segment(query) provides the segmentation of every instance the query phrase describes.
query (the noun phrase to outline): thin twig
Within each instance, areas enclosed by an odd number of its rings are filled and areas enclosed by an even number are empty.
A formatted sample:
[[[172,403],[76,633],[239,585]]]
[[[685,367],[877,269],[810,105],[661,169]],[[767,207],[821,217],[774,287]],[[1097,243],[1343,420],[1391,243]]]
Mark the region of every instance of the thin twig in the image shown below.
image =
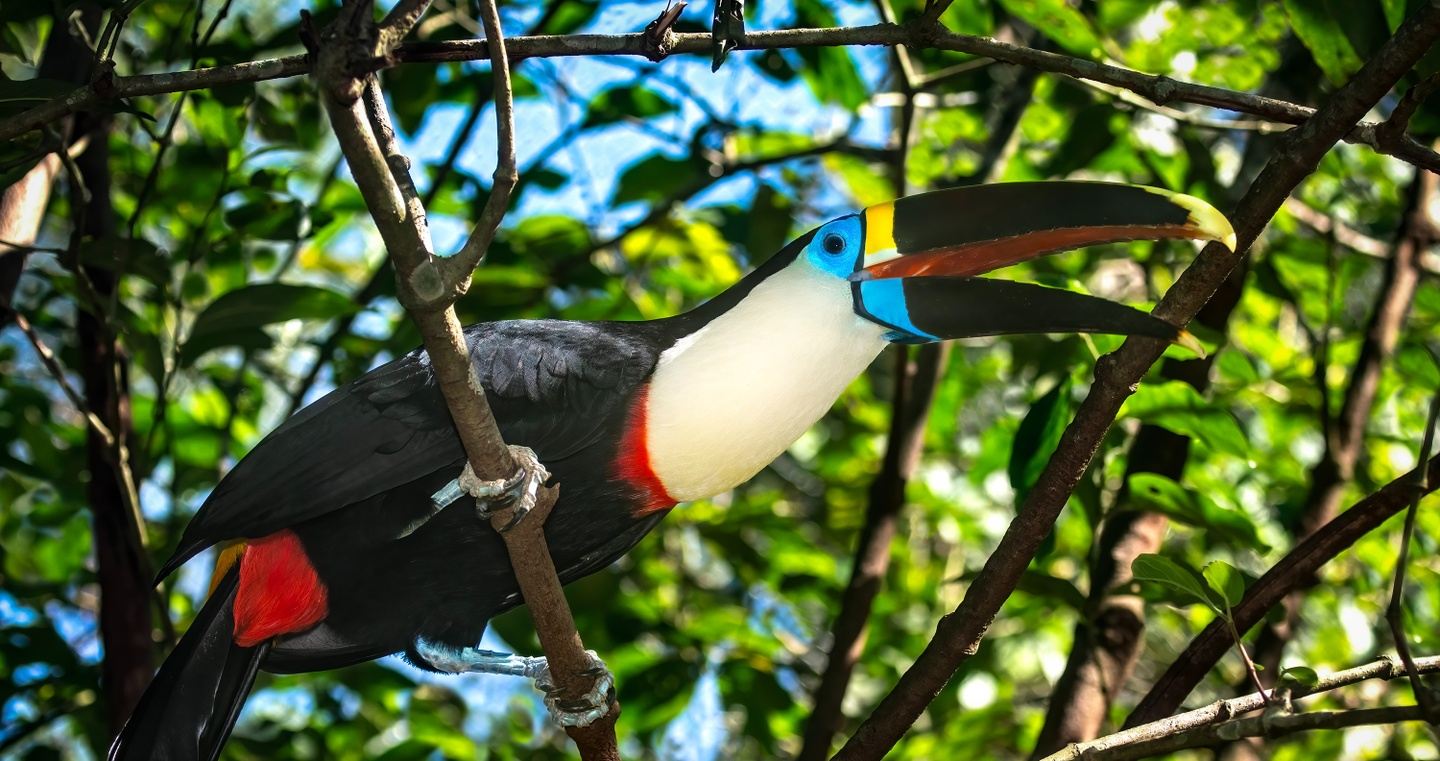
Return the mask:
[[[1242,635],[1235,625],[1233,617],[1227,605],[1227,609],[1222,617],[1228,628],[1236,649],[1243,663],[1248,678],[1263,702],[1268,705],[1271,698],[1262,684],[1254,662],[1245,648]]]
[[[1154,103],[1136,94],[1130,90],[1096,81],[1077,79],[1075,80],[1094,90],[1108,94],[1128,104],[1165,117],[1174,121],[1208,129],[1247,131],[1263,134],[1276,134],[1289,131],[1294,128],[1294,124],[1258,119],[1254,120],[1217,118]]]
[[[1416,702],[1421,708],[1425,719],[1435,726],[1440,717],[1437,713],[1434,698],[1422,682],[1411,653],[1404,617],[1404,606],[1403,601],[1411,543],[1413,538],[1420,499],[1434,485],[1423,471],[1416,470],[1415,495],[1407,509],[1396,566],[1390,601],[1387,608],[1386,617],[1399,655],[1407,670]],[[1429,458],[1432,451],[1437,420],[1440,416],[1440,389],[1432,399],[1420,449],[1418,461],[1423,462]]]
[[[1264,708],[1266,704],[1261,694],[1253,693],[1226,700],[1221,700],[1191,711],[1127,729],[1087,742],[1073,744],[1046,757],[1043,761],[1072,761],[1076,759],[1115,759],[1133,757],[1122,754],[1124,750],[1227,722],[1238,716]],[[1328,692],[1371,679],[1392,680],[1410,674],[1434,673],[1440,670],[1440,656],[1431,656],[1415,659],[1413,666],[1407,666],[1391,656],[1383,656],[1372,663],[1321,676],[1314,686],[1294,685],[1289,696],[1293,700]],[[1151,750],[1144,755],[1151,755],[1162,751]]]
[[[1316,114],[1313,108],[1281,100],[1148,74],[1121,67],[1015,45],[988,38],[956,34],[929,24],[918,23],[901,26],[886,24],[858,27],[759,31],[748,33],[736,49],[759,50],[799,47],[859,45],[906,45],[914,49],[950,50],[1086,80],[1096,81],[1131,90],[1159,105],[1183,101],[1248,114],[1283,123],[1301,124]],[[106,84],[105,97],[93,87],[83,87],[0,122],[0,141],[4,141],[110,98],[127,98],[302,75],[310,71],[307,56],[300,55],[214,67],[116,78]],[[611,55],[650,56],[654,51],[641,35],[527,35],[506,41],[511,58]],[[1405,133],[1397,135],[1380,123],[1358,121],[1341,139],[1369,146],[1376,151],[1428,169],[1440,170],[1440,156]],[[485,39],[410,43],[368,62],[371,71],[403,62],[471,61],[489,58]],[[669,54],[711,54],[712,36],[708,33],[672,33]]]
[[[59,386],[66,397],[108,447],[113,446],[115,441],[115,435],[96,414],[88,408],[79,392],[70,382],[58,359],[24,315],[16,310],[11,316],[14,322],[26,336],[49,373]]]
[[[480,17],[489,41],[497,125],[498,143],[497,147],[498,159],[489,197],[469,238],[459,252],[445,261],[441,269],[445,283],[452,288],[466,289],[472,273],[489,249],[508,206],[511,193],[518,179],[515,154],[513,98],[509,59],[500,26],[499,16],[494,2],[481,3]]]

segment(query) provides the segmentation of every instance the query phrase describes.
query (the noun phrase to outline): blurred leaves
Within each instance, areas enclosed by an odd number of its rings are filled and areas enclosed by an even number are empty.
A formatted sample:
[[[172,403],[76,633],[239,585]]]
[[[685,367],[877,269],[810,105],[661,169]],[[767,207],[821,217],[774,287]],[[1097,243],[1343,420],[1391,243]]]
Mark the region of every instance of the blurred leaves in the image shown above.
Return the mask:
[[[41,241],[65,254],[31,254],[16,301],[73,374],[80,365],[75,313],[92,308],[68,258],[122,283],[113,305],[99,305],[127,360],[135,460],[154,561],[165,554],[215,482],[299,401],[306,401],[417,345],[381,261],[384,249],[336,152],[311,82],[302,77],[130,100],[109,119],[115,232],[68,245],[75,214],[62,176]],[[696,57],[658,63],[570,58],[516,61],[522,187],[460,310],[462,321],[545,318],[629,320],[667,317],[713,297],[805,229],[895,196],[892,167],[877,158],[895,140],[897,90],[888,49],[873,47],[737,52],[717,77]],[[1154,376],[1140,384],[1046,544],[979,651],[892,755],[898,759],[1026,757],[1092,585],[1088,571],[1104,521],[1143,510],[1171,520],[1161,551],[1134,564],[1142,598],[1181,606],[1152,608],[1139,674],[1155,673],[1187,638],[1281,555],[1322,445],[1314,352],[1301,325],[1330,327],[1329,388],[1345,387],[1384,262],[1352,254],[1285,214],[1271,224],[1226,335],[1206,337],[1218,347],[1206,393]],[[677,759],[713,729],[716,758],[793,757],[889,429],[893,363],[883,356],[775,465],[732,493],[681,508],[615,566],[567,587],[580,631],[617,673],[627,757]],[[936,619],[954,608],[1050,456],[1110,337],[1018,336],[958,342],[939,388],[846,708],[847,733],[930,640]],[[83,423],[19,335],[6,328],[0,339],[0,736],[36,717],[55,717],[13,748],[17,758],[94,757],[109,739],[99,685],[98,597],[87,498]],[[995,132],[1016,71],[951,51],[909,50],[927,84],[911,135],[906,181],[913,190],[968,181],[1002,137],[999,179],[1099,178],[1156,185],[1223,202],[1273,149],[1269,136],[1177,122],[1061,77],[1040,76],[1011,136]],[[941,19],[952,31],[1010,39],[1027,24],[1037,46],[1209,85],[1270,92],[1313,105],[1356,72],[1418,0],[1239,2],[955,0]],[[537,717],[533,690],[502,678],[433,680],[390,662],[312,674],[263,677],[226,756],[232,759],[559,759],[574,755],[561,734]],[[453,250],[488,197],[495,134],[487,64],[451,63],[387,68],[383,82],[441,249]],[[230,4],[148,0],[125,23],[115,62],[122,76],[302,53],[295,16],[269,0]],[[1377,633],[1394,558],[1393,537],[1377,531],[1330,564],[1308,596],[1291,681],[1373,657],[1389,640]],[[1425,405],[1440,379],[1425,345],[1440,324],[1440,291],[1423,284],[1376,396],[1380,400],[1347,502],[1411,468]],[[1295,198],[1384,242],[1399,228],[1410,174],[1360,146],[1333,150]],[[1003,276],[1084,287],[1132,303],[1156,300],[1194,258],[1187,246],[1114,244],[1033,261]],[[0,2],[0,116],[73,86],[35,78],[55,9],[50,2]],[[582,0],[519,0],[501,8],[507,31],[633,33],[658,11]],[[745,4],[755,30],[875,23],[874,3],[768,0]],[[1134,430],[1146,422],[1189,440],[1189,460],[1175,479],[1128,469]],[[1440,586],[1416,582],[1408,599],[1416,652],[1440,653]],[[469,5],[438,3],[413,34],[420,40],[475,38]],[[163,592],[178,629],[188,624],[207,571],[198,562]],[[0,146],[0,182],[19,177],[44,155],[35,137]],[[1433,578],[1440,513],[1420,510],[1415,579]],[[1277,758],[1337,758],[1343,744],[1316,733],[1287,739]],[[537,652],[523,609],[497,618],[493,628],[517,653]],[[1396,731],[1378,755],[1426,757],[1430,739]],[[478,106],[477,127],[453,165],[444,165],[457,126]],[[1226,696],[1241,673],[1238,661],[1218,668],[1201,692]],[[228,13],[203,51],[191,47],[197,18],[202,35],[223,4]],[[892,3],[902,24],[923,13],[924,0]],[[833,143],[847,150],[777,161]],[[312,9],[322,26],[337,7],[327,0]],[[695,6],[681,22],[708,21],[709,7]],[[717,705],[704,708],[708,673]]]
[[[1044,469],[1059,442],[1060,438],[1072,415],[1071,384],[1068,376],[1035,402],[1022,420],[1016,433],[1007,471],[1011,485],[1016,494],[1016,504],[1022,504]]]
[[[208,351],[223,346],[238,346],[249,349],[265,348],[270,342],[262,327],[293,319],[331,319],[354,312],[357,307],[352,300],[340,293],[320,287],[268,283],[247,286],[230,291],[219,297],[197,315],[181,355],[189,363]]]
[[[1168,429],[1176,433],[1193,437],[1217,452],[1245,458],[1249,451],[1246,435],[1233,413],[1212,401],[1206,400],[1192,387],[1180,381],[1169,381],[1161,383],[1144,383],[1127,401],[1121,414]]]

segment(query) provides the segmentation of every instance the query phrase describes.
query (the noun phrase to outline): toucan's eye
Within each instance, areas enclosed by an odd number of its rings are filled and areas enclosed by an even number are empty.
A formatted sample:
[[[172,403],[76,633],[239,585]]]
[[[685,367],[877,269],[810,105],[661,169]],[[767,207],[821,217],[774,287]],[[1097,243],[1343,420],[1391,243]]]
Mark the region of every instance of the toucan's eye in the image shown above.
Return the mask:
[[[831,233],[825,236],[822,242],[822,245],[825,252],[832,255],[841,253],[845,247],[844,239],[839,235]]]

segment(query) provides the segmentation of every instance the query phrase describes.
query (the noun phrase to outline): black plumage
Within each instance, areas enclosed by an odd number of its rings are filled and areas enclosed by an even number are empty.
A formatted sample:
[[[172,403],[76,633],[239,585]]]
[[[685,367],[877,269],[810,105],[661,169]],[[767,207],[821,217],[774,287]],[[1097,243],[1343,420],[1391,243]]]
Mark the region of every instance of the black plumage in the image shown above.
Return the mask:
[[[407,536],[401,534],[431,511],[430,496],[460,473],[465,457],[424,350],[416,350],[340,387],[300,411],[262,440],[220,483],[188,525],[162,576],[207,547],[238,539],[258,539],[288,528],[296,533],[328,593],[328,612],[315,628],[278,637],[262,665],[268,671],[291,672],[332,668],[408,649],[417,637],[454,646],[475,646],[490,618],[519,603],[518,588],[502,541],[467,498],[454,503]],[[647,496],[620,476],[615,465],[633,402],[664,351],[736,304],[760,282],[792,261],[811,237],[806,234],[718,297],[682,315],[645,322],[503,321],[466,327],[468,352],[506,442],[531,447],[560,486],[559,498],[544,529],[561,582],[568,583],[610,565],[650,531],[666,512],[643,510]]]

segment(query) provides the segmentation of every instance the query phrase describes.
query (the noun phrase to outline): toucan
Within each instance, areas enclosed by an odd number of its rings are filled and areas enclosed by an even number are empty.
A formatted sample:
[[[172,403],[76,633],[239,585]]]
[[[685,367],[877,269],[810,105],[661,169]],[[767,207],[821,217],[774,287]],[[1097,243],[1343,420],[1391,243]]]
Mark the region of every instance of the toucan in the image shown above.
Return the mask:
[[[1051,252],[1105,242],[1182,238],[1218,241],[1233,249],[1235,234],[1222,213],[1195,197],[1134,185],[1069,181],[979,185],[910,196],[835,219],[801,236],[721,294],[680,315],[648,321],[515,320],[467,326],[468,355],[507,442],[531,450],[559,487],[559,498],[543,528],[561,581],[567,584],[610,565],[638,542],[678,503],[712,497],[750,480],[816,422],[886,345],[1016,333],[1085,332],[1142,336],[1185,343],[1190,335],[1147,313],[1089,295],[978,275]],[[160,578],[208,547],[222,546],[209,598],[159,671],[110,749],[109,759],[216,759],[259,669],[280,673],[330,669],[401,652],[419,667],[443,671],[489,671],[543,676],[543,661],[477,650],[487,620],[522,603],[501,536],[454,492],[465,454],[422,349],[366,373],[301,410],[269,434],[222,479],[189,523]],[[594,707],[552,706],[594,716]]]

